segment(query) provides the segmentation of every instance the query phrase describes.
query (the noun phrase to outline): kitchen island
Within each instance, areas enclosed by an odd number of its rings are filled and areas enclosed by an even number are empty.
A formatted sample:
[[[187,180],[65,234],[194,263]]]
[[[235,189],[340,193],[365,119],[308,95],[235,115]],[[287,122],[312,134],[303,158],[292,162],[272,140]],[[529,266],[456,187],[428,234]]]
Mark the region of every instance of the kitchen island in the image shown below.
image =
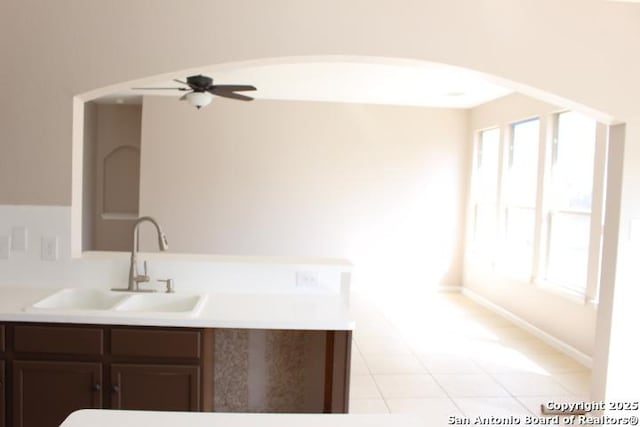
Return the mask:
[[[152,425],[156,427],[173,427],[177,426],[192,427],[213,427],[217,426],[232,427],[271,427],[294,426],[317,427],[417,427],[422,425],[418,419],[407,414],[356,414],[346,415],[336,414],[328,415],[306,414],[242,414],[208,413],[155,412],[141,411],[123,411],[81,410],[70,415],[60,427],[137,427],[143,425]]]
[[[57,290],[18,287],[0,289],[0,393],[0,425],[39,426],[55,425],[76,409],[95,408],[188,411],[249,412],[348,412],[349,375],[352,322],[345,299],[339,294],[301,294],[209,293],[199,311],[192,315],[155,312],[110,312],[106,310],[32,310],[32,306]]]

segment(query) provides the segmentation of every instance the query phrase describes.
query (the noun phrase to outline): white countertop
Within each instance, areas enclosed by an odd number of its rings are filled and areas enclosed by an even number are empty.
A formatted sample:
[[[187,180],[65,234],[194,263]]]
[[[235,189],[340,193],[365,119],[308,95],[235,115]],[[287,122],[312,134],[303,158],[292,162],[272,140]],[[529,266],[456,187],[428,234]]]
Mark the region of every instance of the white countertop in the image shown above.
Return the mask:
[[[336,294],[276,294],[232,293],[208,293],[206,302],[198,314],[192,317],[180,316],[175,314],[122,312],[118,313],[93,311],[84,313],[46,312],[25,312],[25,308],[54,293],[58,289],[49,289],[22,287],[0,288],[0,321],[132,325],[184,327],[259,329],[330,330],[352,330],[355,322],[350,318],[348,305],[343,296]]]
[[[353,265],[349,260],[338,258],[319,258],[301,257],[267,256],[229,255],[201,254],[180,253],[168,252],[139,252],[139,256],[151,260],[166,260],[196,262],[230,263],[251,264],[273,264],[296,265],[316,265],[330,268],[333,267],[338,268],[343,271],[350,271]],[[129,251],[86,251],[82,253],[82,258],[89,260],[94,259],[122,259],[129,261],[131,254]]]
[[[408,414],[268,414],[176,412],[129,411],[107,410],[92,410],[87,409],[73,412],[63,423],[60,427],[137,427],[147,425],[157,427],[174,427],[178,426],[193,427],[209,427],[213,426],[230,427],[274,427],[293,426],[316,427],[417,427],[421,425],[418,419]]]

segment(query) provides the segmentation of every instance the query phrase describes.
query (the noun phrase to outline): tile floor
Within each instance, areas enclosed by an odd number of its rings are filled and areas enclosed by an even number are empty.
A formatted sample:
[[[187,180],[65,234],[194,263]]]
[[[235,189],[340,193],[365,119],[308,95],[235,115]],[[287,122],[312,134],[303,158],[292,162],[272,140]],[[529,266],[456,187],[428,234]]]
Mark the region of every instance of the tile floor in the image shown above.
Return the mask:
[[[360,294],[354,293],[351,304],[356,323],[352,353],[350,413],[415,413],[429,426],[447,425],[448,416],[510,416],[540,415],[539,405],[545,401],[589,400],[590,370],[523,330],[459,293],[440,293],[398,302],[387,300],[383,307]]]

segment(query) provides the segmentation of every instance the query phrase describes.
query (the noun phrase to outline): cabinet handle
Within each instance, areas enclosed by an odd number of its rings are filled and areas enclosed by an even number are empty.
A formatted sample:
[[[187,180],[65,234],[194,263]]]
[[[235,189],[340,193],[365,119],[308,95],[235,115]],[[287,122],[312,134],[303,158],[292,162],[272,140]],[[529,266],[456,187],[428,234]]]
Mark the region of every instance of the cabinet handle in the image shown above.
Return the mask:
[[[97,392],[100,391],[101,391],[101,384],[97,383],[92,385],[92,390]]]
[[[117,385],[111,385],[111,391],[114,393],[118,393],[120,391],[120,387]]]

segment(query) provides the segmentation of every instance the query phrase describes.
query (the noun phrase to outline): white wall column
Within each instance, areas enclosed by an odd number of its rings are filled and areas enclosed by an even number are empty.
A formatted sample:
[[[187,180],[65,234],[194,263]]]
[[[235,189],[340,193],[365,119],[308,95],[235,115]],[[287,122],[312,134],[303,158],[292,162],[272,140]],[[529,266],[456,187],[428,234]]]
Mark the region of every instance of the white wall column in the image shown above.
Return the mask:
[[[608,177],[600,296],[598,313],[592,387],[592,398],[597,400],[614,401],[637,400],[639,396],[638,387],[640,380],[640,348],[637,344],[638,330],[640,323],[640,311],[637,306],[640,301],[640,287],[638,281],[640,274],[640,170],[634,166],[640,163],[640,122],[610,126],[609,142]]]

